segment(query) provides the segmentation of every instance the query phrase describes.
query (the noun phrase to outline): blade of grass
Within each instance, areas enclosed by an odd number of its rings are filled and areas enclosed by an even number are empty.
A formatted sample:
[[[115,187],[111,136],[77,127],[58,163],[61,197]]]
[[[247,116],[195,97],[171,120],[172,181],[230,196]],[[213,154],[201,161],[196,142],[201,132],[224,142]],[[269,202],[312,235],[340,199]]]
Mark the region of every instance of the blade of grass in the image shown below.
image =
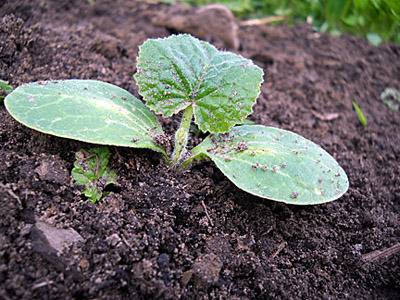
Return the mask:
[[[352,104],[361,125],[365,127],[367,126],[367,119],[364,114],[361,108],[358,103],[354,100],[353,100]]]

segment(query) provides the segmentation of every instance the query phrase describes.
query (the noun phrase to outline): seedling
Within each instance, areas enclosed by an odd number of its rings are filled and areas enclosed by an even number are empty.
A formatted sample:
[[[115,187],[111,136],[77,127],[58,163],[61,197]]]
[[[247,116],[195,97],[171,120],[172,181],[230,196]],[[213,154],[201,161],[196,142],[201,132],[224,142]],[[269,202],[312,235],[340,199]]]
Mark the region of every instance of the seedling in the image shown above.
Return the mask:
[[[188,167],[195,161],[211,159],[222,172],[237,186],[245,191],[263,198],[299,205],[317,204],[335,200],[345,194],[349,184],[346,174],[331,155],[312,142],[294,133],[285,130],[259,125],[241,125],[252,110],[260,91],[260,86],[263,80],[263,71],[249,60],[229,52],[218,51],[214,46],[188,35],[175,35],[162,39],[150,39],[140,46],[135,79],[146,105],[125,90],[104,82],[89,80],[68,80],[31,83],[20,86],[5,99],[6,108],[15,119],[29,127],[48,134],[98,144],[150,149],[161,153],[172,168]],[[181,123],[175,135],[175,145],[171,154],[163,144],[164,131],[152,111],[165,117],[181,113]],[[190,127],[193,119],[200,131],[211,134],[189,152],[187,148]]]
[[[104,147],[98,147],[87,150],[83,149],[76,153],[76,160],[74,163],[74,167],[71,173],[76,184],[84,186],[83,193],[92,203],[97,203],[104,195],[104,189],[111,184],[116,184],[117,176],[115,172],[108,167],[110,154],[108,148],[103,146]]]
[[[11,93],[13,89],[11,85],[6,81],[2,80],[0,80],[0,101],[2,101],[7,94]]]
[[[361,108],[357,102],[355,101],[353,101],[352,104],[357,116],[360,123],[363,127],[366,127],[367,125],[367,119],[364,114]]]

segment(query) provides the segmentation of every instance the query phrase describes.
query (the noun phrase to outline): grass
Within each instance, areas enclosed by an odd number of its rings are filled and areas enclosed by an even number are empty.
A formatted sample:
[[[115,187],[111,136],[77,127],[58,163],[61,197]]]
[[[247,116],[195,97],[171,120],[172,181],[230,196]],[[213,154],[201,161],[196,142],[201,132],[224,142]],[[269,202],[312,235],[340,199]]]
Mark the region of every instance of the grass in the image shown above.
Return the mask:
[[[312,20],[313,26],[318,30],[324,32],[328,32],[335,35],[339,35],[343,32],[349,33],[367,38],[372,44],[377,45],[384,41],[389,41],[400,44],[400,0],[218,0],[183,0],[183,2],[198,6],[213,3],[219,3],[227,5],[239,18],[258,18],[264,16],[285,16],[289,23],[300,21]]]
[[[359,121],[362,126],[366,127],[367,125],[367,119],[364,114],[359,104],[358,104],[354,99],[352,103],[353,105],[354,111],[355,111]]]

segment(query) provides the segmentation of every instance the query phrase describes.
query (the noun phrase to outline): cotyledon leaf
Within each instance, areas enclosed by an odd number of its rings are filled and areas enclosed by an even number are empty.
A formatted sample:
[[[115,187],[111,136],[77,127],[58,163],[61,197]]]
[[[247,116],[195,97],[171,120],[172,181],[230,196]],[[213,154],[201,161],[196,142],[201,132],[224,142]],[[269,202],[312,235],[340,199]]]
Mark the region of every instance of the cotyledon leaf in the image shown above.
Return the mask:
[[[263,80],[263,70],[255,65],[252,61],[234,53],[220,51],[210,44],[186,34],[182,35],[175,35],[162,39],[149,39],[140,46],[135,79],[139,87],[139,91],[150,108],[157,113],[169,117],[192,105],[196,123],[201,131],[217,133],[226,132],[233,126],[242,122],[252,112],[252,108],[260,92],[260,87]]]
[[[57,81],[47,81],[24,84],[17,88],[5,98],[5,105],[9,113],[18,121],[26,126],[44,133],[66,138],[97,144],[133,147],[138,148],[148,148],[165,154],[164,149],[154,141],[154,137],[163,133],[162,129],[155,115],[138,99],[125,90],[108,83],[92,80],[59,80]]]
[[[244,125],[233,128],[230,133],[226,134],[211,135],[192,150],[192,159],[201,156],[208,156],[217,166],[236,186],[249,193],[265,198],[290,204],[301,205],[319,204],[335,200],[340,197],[347,191],[349,184],[347,176],[343,169],[339,166],[335,159],[319,146],[297,134],[285,130],[259,125]]]

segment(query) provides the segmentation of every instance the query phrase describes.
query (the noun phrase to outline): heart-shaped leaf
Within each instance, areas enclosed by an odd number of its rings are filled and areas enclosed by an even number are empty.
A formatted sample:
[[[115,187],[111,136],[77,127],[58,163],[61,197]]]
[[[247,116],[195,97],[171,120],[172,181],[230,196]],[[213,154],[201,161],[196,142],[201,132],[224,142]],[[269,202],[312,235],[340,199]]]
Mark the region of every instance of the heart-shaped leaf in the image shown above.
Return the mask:
[[[259,125],[246,125],[233,128],[229,134],[210,135],[200,144],[192,150],[192,159],[201,156],[208,156],[226,176],[237,186],[245,191],[260,197],[291,204],[302,205],[318,204],[332,201],[342,196],[347,190],[349,185],[346,173],[328,153],[316,144],[290,131]]]
[[[260,88],[263,78],[263,71],[249,60],[233,53],[220,51],[208,43],[197,39],[189,35],[175,35],[162,39],[149,39],[140,46],[135,79],[139,87],[139,92],[152,110],[167,117],[171,116],[191,105],[193,106],[195,121],[201,131],[217,133],[226,132],[235,125],[241,123],[252,111],[252,107],[260,92]]]
[[[48,81],[25,84],[17,88],[5,98],[5,105],[10,114],[18,121],[26,126],[44,133],[66,138],[97,144],[123,146],[139,148],[148,148],[163,153],[164,149],[154,141],[155,137],[163,133],[155,115],[138,99],[123,89],[108,83],[92,80],[62,80],[60,81]]]

